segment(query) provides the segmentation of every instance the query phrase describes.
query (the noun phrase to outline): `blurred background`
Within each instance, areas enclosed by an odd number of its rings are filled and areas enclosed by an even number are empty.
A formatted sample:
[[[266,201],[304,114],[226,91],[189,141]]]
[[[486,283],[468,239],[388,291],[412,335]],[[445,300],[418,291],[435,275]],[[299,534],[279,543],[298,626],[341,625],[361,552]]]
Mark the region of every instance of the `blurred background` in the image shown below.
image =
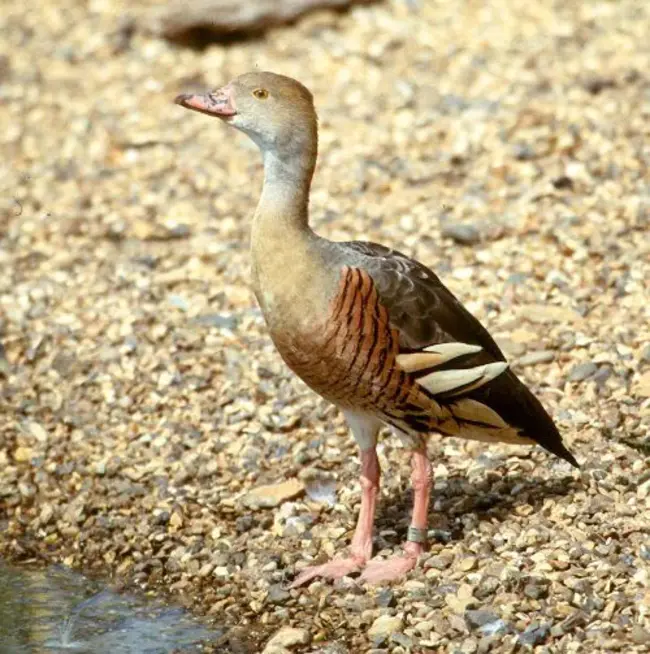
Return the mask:
[[[6,561],[60,563],[168,596],[214,622],[225,635],[216,651],[258,652],[287,625],[303,630],[276,646],[332,654],[366,651],[508,652],[535,645],[539,652],[646,651],[649,632],[650,418],[650,5],[643,0],[500,0],[270,1],[190,0],[183,3],[57,0],[38,7],[0,0],[0,554]],[[347,544],[358,502],[356,453],[340,416],[288,372],[273,349],[249,287],[248,233],[262,178],[260,156],[249,141],[213,119],[185,111],[171,102],[179,92],[211,89],[248,70],[270,70],[297,78],[313,91],[320,120],[320,157],[310,202],[313,227],[331,239],[367,239],[389,244],[429,265],[493,333],[515,369],[545,402],[583,466],[582,476],[537,450],[431,439],[435,475],[432,559],[404,586],[382,593],[316,585],[310,593],[283,590],[297,560]],[[398,443],[385,439],[380,460],[387,471],[378,546],[396,548],[408,524],[408,462]],[[274,486],[277,509],[260,510],[253,492],[261,483]],[[372,627],[383,614],[395,618],[384,634]],[[466,611],[482,611],[486,630]]]

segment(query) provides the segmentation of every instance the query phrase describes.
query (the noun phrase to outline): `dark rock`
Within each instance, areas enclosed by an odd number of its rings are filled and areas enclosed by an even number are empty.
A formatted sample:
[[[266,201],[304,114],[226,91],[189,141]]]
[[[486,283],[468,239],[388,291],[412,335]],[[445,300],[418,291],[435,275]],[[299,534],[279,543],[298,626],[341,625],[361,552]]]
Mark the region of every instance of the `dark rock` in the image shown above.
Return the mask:
[[[236,37],[259,35],[271,27],[294,22],[302,16],[319,8],[341,11],[354,4],[366,4],[371,0],[321,0],[317,2],[310,0],[258,0],[254,3],[242,3],[235,0],[197,0],[189,4],[181,0],[177,0],[153,9],[144,15],[140,23],[144,30],[181,43],[199,46],[214,40],[231,40]]]
[[[581,604],[581,608],[587,613],[595,613],[602,610],[605,604],[603,600],[599,598],[593,597],[589,597]]]
[[[494,577],[484,577],[481,581],[475,590],[474,594],[477,599],[484,599],[494,594],[499,587],[500,583],[498,579]]]
[[[569,177],[565,175],[561,175],[553,180],[552,183],[555,189],[560,190],[573,190],[574,186],[573,180]]]
[[[260,650],[253,641],[254,635],[249,628],[238,626],[232,628],[227,635],[227,641],[228,647],[226,651],[229,651],[233,654],[254,654]]]
[[[519,635],[518,641],[522,644],[532,646],[540,644],[546,640],[550,633],[551,629],[551,624],[540,624],[534,621],[523,633]]]
[[[523,590],[524,595],[529,598],[535,600],[542,599],[548,596],[548,588],[549,584],[544,580],[531,580],[526,585]]]
[[[376,598],[376,602],[377,606],[386,608],[395,606],[397,602],[396,601],[395,595],[392,590],[388,589],[383,589],[377,594]]]
[[[583,85],[586,90],[593,95],[597,95],[606,89],[615,88],[616,86],[616,81],[612,78],[601,76],[597,76],[595,75],[585,80]]]
[[[487,654],[492,650],[493,646],[497,641],[497,636],[483,636],[479,642],[477,652],[479,654]]]
[[[268,592],[267,600],[273,604],[281,604],[287,601],[291,596],[289,591],[284,588],[282,584],[278,583],[270,586]]]
[[[453,561],[453,557],[450,555],[436,555],[426,560],[425,567],[428,568],[434,568],[439,570],[443,570],[449,567]]]
[[[170,240],[183,239],[188,238],[191,234],[191,230],[189,226],[184,224],[179,224],[167,230],[165,234],[160,240]]]
[[[234,330],[238,324],[238,320],[237,316],[214,313],[212,314],[204,314],[193,319],[191,322],[196,325],[223,328]]]
[[[6,357],[4,346],[0,342],[0,374],[8,376],[10,370],[10,366],[8,361]]]
[[[570,588],[575,591],[584,595],[589,595],[593,593],[593,588],[591,583],[586,579],[578,579]]]
[[[413,646],[413,641],[410,637],[405,634],[401,633],[395,633],[390,636],[390,642],[395,643],[401,646],[410,651]]]
[[[464,616],[466,623],[470,629],[477,629],[487,624],[498,621],[500,617],[491,611],[482,609],[476,610],[466,610]]]
[[[558,623],[560,624],[553,625],[553,626],[550,631],[550,635],[554,638],[558,638],[562,637],[565,633],[565,629],[562,623]]]
[[[592,378],[598,385],[602,384],[610,378],[613,373],[612,367],[608,366],[600,366]]]
[[[431,542],[447,543],[452,540],[453,536],[451,531],[440,529],[430,529],[428,532],[428,537]]]
[[[133,258],[132,261],[137,264],[144,266],[152,270],[156,268],[158,264],[159,260],[154,256],[150,254],[147,254],[139,256]]]
[[[520,161],[528,161],[532,160],[536,158],[536,153],[534,149],[531,145],[524,143],[518,143],[513,146],[512,150],[514,158]]]
[[[73,368],[76,362],[76,357],[71,353],[60,351],[55,357],[51,365],[51,366],[57,373],[63,377],[67,376],[68,374]]]
[[[481,238],[480,232],[474,225],[466,224],[450,223],[443,226],[441,232],[442,236],[446,238],[450,238],[459,244],[466,245],[473,245],[479,243]]]
[[[166,510],[161,510],[160,512],[154,515],[153,524],[156,525],[161,525],[161,526],[165,525],[169,522],[170,518],[170,512]]]
[[[235,522],[236,529],[238,533],[242,533],[250,531],[254,527],[255,523],[255,518],[250,514],[249,514],[238,517]]]
[[[592,362],[587,362],[585,363],[579,364],[573,367],[568,376],[568,381],[579,382],[583,381],[594,375],[598,370],[598,366]]]

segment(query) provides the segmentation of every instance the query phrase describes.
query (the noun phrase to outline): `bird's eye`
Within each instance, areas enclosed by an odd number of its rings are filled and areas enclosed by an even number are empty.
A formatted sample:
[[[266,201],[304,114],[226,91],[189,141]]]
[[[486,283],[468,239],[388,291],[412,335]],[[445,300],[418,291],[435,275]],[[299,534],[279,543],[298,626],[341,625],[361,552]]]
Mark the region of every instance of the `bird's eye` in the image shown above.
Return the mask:
[[[253,91],[253,95],[258,99],[265,100],[268,96],[268,92],[266,89],[262,88],[258,88]]]

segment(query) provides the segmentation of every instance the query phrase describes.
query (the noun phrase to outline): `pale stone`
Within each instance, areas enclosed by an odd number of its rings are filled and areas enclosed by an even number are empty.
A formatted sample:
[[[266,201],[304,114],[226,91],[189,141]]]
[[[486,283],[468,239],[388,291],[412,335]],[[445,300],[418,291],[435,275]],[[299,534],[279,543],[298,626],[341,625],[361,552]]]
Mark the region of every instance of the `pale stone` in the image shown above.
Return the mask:
[[[272,508],[277,506],[286,501],[296,498],[304,492],[305,488],[304,483],[297,479],[289,479],[289,480],[275,484],[260,486],[247,493],[242,499],[243,504],[248,507],[256,509],[261,508]]]
[[[25,462],[29,461],[32,457],[32,449],[27,447],[19,446],[14,452],[14,460],[17,462]]]
[[[582,317],[570,308],[552,305],[540,304],[521,306],[521,314],[523,318],[532,323],[540,324],[553,323],[573,323],[581,321]]]
[[[264,650],[264,654],[270,654],[278,649],[291,648],[297,645],[305,645],[309,643],[311,639],[309,633],[306,629],[290,627],[284,627],[277,631],[268,642]]]
[[[388,637],[392,634],[401,632],[403,625],[402,615],[393,616],[383,615],[375,619],[367,634],[371,640],[381,640]]]
[[[45,443],[48,438],[47,431],[38,423],[33,421],[28,424],[28,431],[35,439],[41,443]]]
[[[650,397],[650,370],[639,377],[632,386],[632,390],[635,395],[639,397]]]

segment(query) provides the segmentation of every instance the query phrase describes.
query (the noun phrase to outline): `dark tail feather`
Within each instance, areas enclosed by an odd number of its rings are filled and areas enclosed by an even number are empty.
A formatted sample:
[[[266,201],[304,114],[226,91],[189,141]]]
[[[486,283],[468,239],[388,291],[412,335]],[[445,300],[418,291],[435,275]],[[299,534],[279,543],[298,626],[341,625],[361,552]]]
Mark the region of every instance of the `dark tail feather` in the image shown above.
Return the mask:
[[[548,451],[565,460],[578,469],[579,465],[572,453],[567,449],[555,424],[540,402],[533,394],[517,377],[511,370],[507,370],[486,385],[468,393],[467,396],[485,404],[498,413],[506,422],[520,430],[522,434],[534,440]]]

